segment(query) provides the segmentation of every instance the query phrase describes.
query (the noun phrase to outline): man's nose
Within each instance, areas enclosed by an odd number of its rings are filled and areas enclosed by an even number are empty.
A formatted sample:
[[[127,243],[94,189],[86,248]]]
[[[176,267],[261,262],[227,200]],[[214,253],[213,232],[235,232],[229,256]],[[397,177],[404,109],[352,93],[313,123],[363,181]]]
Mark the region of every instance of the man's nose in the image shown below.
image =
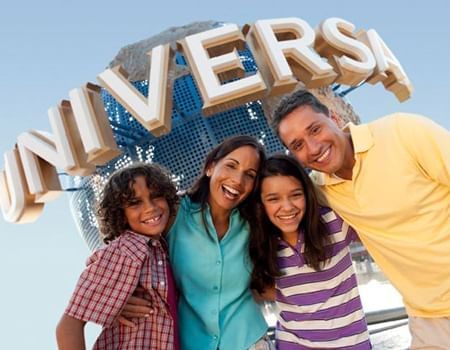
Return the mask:
[[[309,155],[310,155],[314,156],[319,154],[320,152],[321,147],[319,142],[318,142],[313,138],[306,140],[306,144]]]

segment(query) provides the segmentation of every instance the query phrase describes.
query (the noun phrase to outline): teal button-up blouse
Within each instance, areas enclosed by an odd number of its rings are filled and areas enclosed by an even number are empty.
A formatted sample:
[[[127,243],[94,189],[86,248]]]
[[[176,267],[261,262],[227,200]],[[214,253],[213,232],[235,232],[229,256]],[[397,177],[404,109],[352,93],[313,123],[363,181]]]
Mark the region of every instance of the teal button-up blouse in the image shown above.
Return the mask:
[[[251,264],[248,254],[249,226],[236,208],[231,214],[228,231],[219,242],[208,207],[205,212],[205,220],[209,233],[205,230],[200,204],[192,202],[188,196],[183,196],[175,221],[168,234],[169,254],[176,283],[180,291],[180,297],[178,310],[181,346],[183,350],[189,349],[216,350],[245,350],[265,334],[267,327],[259,306],[254,301],[249,288]]]

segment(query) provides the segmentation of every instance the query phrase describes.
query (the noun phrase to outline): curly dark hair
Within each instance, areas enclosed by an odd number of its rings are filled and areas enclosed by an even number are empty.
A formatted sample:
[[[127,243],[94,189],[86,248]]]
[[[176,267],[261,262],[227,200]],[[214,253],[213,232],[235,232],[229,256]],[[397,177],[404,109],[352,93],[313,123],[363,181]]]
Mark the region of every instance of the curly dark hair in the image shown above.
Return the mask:
[[[319,204],[313,183],[307,173],[293,157],[282,154],[276,154],[267,159],[261,172],[261,177],[258,194],[261,190],[261,185],[265,178],[276,176],[295,177],[302,185],[306,203],[304,216],[300,223],[305,235],[304,240],[305,248],[304,255],[306,263],[317,271],[321,270],[324,263],[328,260],[330,252],[328,247],[331,243],[327,227],[321,218],[319,211]],[[250,245],[250,256],[254,267],[251,276],[251,288],[261,293],[268,287],[273,286],[276,277],[280,276],[280,271],[277,265],[278,238],[281,234],[280,230],[271,222],[265,212],[260,196],[255,204],[257,215],[250,219],[251,232]]]
[[[102,191],[102,198],[98,204],[97,215],[99,221],[100,231],[106,244],[113,240],[129,228],[125,215],[124,210],[127,204],[134,196],[133,185],[137,177],[142,176],[145,178],[147,186],[155,197],[164,197],[168,204],[171,216],[175,216],[178,202],[177,190],[171,179],[170,173],[164,168],[156,164],[136,163],[132,165],[116,171],[111,175]]]

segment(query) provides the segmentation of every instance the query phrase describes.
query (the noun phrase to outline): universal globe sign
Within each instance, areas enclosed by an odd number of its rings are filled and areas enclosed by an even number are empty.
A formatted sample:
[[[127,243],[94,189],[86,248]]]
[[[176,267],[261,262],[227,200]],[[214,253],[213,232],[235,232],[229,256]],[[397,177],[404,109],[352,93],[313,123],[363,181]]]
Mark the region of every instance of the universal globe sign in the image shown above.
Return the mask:
[[[354,24],[339,18],[327,18],[314,29],[301,18],[262,19],[240,28],[235,24],[208,23],[193,30],[187,27],[180,39],[153,45],[147,53],[147,60],[138,67],[139,73],[126,71],[127,61],[100,72],[97,78],[101,86],[90,83],[69,92],[69,100],[64,100],[49,109],[48,114],[51,132],[34,130],[21,133],[14,148],[4,153],[4,168],[0,173],[0,197],[2,214],[6,221],[17,223],[32,222],[38,218],[46,204],[54,199],[69,187],[74,218],[90,247],[95,248],[99,243],[94,208],[102,186],[111,172],[135,161],[158,162],[170,169],[179,188],[186,188],[197,174],[201,161],[208,150],[228,136],[238,134],[249,134],[259,139],[270,152],[283,149],[266,122],[273,104],[280,96],[293,90],[299,85],[309,89],[338,114],[357,121],[350,108],[329,86],[355,87],[365,82],[372,84],[381,83],[401,101],[408,99],[412,91],[412,85],[398,60],[374,29],[356,31]],[[67,175],[64,187],[61,183],[61,172]]]

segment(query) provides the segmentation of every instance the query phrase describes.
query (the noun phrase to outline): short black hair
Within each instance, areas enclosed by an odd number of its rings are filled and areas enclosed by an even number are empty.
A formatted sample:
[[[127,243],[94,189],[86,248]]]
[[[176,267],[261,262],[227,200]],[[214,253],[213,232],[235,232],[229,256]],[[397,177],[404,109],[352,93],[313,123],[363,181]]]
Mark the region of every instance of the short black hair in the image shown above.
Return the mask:
[[[279,137],[279,126],[282,120],[290,113],[296,109],[303,106],[309,106],[316,112],[326,114],[324,115],[329,116],[329,110],[326,105],[322,104],[313,94],[306,90],[301,89],[294,92],[293,93],[282,98],[278,105],[275,109],[272,116],[271,121],[271,127]]]

